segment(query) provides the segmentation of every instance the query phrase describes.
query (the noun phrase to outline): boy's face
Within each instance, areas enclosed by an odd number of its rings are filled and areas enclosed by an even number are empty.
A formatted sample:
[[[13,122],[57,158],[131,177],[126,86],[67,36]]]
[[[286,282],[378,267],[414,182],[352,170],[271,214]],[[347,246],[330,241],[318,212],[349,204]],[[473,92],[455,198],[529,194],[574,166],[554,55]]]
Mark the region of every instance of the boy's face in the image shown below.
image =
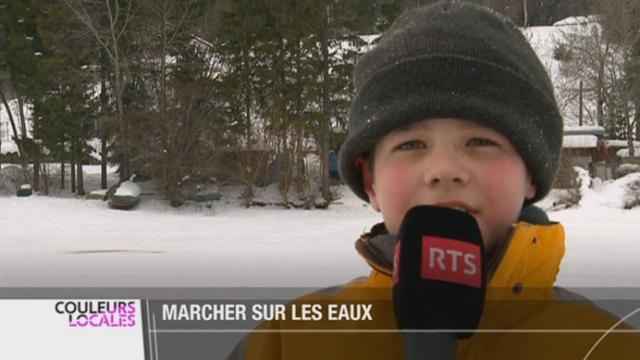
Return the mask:
[[[477,220],[487,250],[492,250],[499,241],[505,238],[512,224],[516,222],[525,199],[531,199],[535,194],[536,189],[523,161],[508,139],[494,130],[468,121],[453,119],[428,119],[395,130],[381,139],[375,147],[373,169],[363,165],[363,179],[365,188],[373,208],[382,213],[386,227],[390,233],[396,234],[407,211],[417,205],[434,205],[463,208]]]

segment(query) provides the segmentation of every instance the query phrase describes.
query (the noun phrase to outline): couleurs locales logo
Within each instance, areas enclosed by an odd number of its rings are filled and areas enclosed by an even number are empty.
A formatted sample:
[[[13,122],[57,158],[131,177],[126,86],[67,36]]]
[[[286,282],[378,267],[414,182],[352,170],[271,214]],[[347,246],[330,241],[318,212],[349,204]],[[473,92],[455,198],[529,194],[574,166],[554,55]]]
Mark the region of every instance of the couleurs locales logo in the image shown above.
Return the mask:
[[[57,301],[53,309],[59,314],[68,316],[68,327],[95,328],[107,327],[111,328],[124,327],[134,327],[136,324],[136,303],[133,301],[112,301],[88,300],[84,301]]]

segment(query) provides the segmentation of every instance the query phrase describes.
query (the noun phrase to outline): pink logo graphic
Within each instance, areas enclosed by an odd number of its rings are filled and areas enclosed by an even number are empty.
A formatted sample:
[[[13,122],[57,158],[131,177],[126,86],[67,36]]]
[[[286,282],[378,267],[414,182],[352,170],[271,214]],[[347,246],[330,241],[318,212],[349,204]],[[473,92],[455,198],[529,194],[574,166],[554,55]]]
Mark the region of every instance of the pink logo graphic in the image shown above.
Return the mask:
[[[110,301],[90,300],[88,301],[84,300],[82,301],[60,301],[56,302],[54,309],[57,313],[62,315],[66,314],[68,317],[68,326],[71,327],[91,328],[104,327],[132,327],[136,326],[136,303],[133,301]]]
[[[395,287],[399,281],[399,276],[400,254],[401,250],[400,241],[397,241],[394,248],[393,267],[393,283]]]

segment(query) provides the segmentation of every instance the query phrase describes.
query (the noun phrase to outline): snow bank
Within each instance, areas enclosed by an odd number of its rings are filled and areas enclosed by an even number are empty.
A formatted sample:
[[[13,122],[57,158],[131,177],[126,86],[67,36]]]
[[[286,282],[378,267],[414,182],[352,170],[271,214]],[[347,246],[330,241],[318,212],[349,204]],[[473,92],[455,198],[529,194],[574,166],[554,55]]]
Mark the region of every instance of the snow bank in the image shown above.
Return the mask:
[[[106,196],[108,189],[101,189],[97,190],[94,190],[89,193],[93,195]]]
[[[637,172],[628,174],[616,180],[611,180],[603,181],[598,178],[591,178],[588,171],[579,167],[575,167],[580,183],[580,190],[579,188],[580,202],[571,208],[578,209],[593,210],[607,208],[624,210],[635,207],[640,207],[640,173]],[[567,206],[566,199],[571,197],[570,190],[562,189],[552,189],[549,194],[536,205],[547,211],[555,211],[563,209]]]
[[[616,177],[620,178],[629,174],[634,173],[640,172],[640,165],[636,164],[633,164],[626,163],[619,165],[617,169],[616,170]]]
[[[22,198],[11,197],[2,199],[3,214],[0,223],[0,286],[328,286],[343,283],[355,277],[367,275],[371,268],[355,253],[354,244],[356,237],[382,218],[343,186],[336,189],[343,197],[340,204],[332,204],[328,210],[288,210],[280,208],[242,208],[234,204],[217,204],[215,213],[172,208],[164,202],[144,201],[135,212],[108,211],[105,203],[87,200],[36,197]],[[639,210],[624,210],[607,207],[583,207],[549,213],[549,218],[565,225],[567,253],[558,278],[560,286],[640,286],[640,274],[637,264],[640,248],[636,234],[640,233]]]
[[[628,158],[629,156],[629,149],[627,148],[623,149],[621,149],[616,152],[616,155],[621,158]],[[640,147],[634,147],[635,157],[640,156]]]
[[[594,180],[592,187],[586,187],[583,183],[582,194],[582,199],[580,203],[580,207],[589,208],[608,207],[622,209],[628,208],[636,200],[636,196],[640,196],[640,190],[633,189],[640,184],[640,173],[631,173],[617,180],[602,182]]]

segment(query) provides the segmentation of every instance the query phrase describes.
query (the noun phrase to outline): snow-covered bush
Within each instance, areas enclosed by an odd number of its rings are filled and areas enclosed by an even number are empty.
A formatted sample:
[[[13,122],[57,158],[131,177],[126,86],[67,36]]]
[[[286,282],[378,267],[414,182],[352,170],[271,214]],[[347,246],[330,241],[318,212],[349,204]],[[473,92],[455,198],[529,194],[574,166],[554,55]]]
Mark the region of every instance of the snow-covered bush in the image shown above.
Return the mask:
[[[640,201],[638,198],[640,195],[640,173],[631,173],[619,179],[605,181],[599,184],[595,184],[590,188],[583,191],[583,198],[580,204],[583,207],[598,207],[603,206],[621,209],[629,209],[639,205]]]
[[[640,206],[640,178],[630,181],[627,185],[624,198],[624,208],[629,209]]]
[[[327,208],[329,204],[321,195],[320,184],[316,181],[309,181],[304,184],[304,188],[300,191],[291,186],[285,197],[278,183],[274,183],[264,187],[254,187],[255,192],[249,206],[275,206],[287,208],[308,209]],[[242,195],[239,196],[242,200]]]
[[[640,172],[640,165],[636,164],[629,163],[625,163],[618,166],[615,173],[615,178],[617,179],[632,173],[635,173]]]
[[[0,194],[5,195],[15,195],[17,190],[24,181],[23,176],[23,170],[19,166],[12,165],[4,167],[0,170]]]

